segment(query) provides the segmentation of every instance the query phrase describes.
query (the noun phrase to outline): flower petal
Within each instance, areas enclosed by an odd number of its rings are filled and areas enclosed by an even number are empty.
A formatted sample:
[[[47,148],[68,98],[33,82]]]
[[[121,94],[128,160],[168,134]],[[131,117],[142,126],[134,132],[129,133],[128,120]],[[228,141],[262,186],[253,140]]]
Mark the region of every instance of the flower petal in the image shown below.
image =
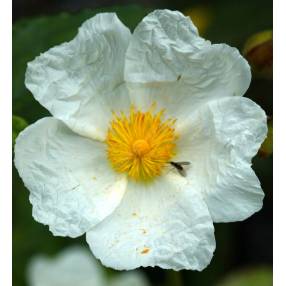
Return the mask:
[[[166,108],[169,114],[178,118],[185,118],[202,104],[212,99],[218,99],[235,95],[242,96],[249,87],[251,77],[250,68],[247,62],[240,54],[237,49],[224,44],[212,44],[198,36],[197,31],[190,19],[179,12],[164,10],[158,10],[145,17],[135,30],[126,53],[125,76],[130,92],[131,101],[140,108],[146,109],[155,101],[160,108]]]
[[[197,112],[190,121],[188,125],[182,126],[179,131],[181,135],[177,148],[180,152],[175,160],[181,161],[182,160],[191,162],[191,167],[187,174],[190,181],[197,181],[207,204],[214,222],[225,222],[243,220],[260,210],[262,206],[264,194],[261,188],[260,183],[254,172],[251,168],[251,159],[257,152],[267,133],[266,117],[265,113],[259,106],[249,99],[238,97],[234,97],[210,102]]]
[[[132,82],[175,81],[180,73],[188,66],[187,58],[204,47],[209,45],[210,43],[199,37],[197,29],[189,18],[177,11],[163,10],[155,10],[144,18],[140,24],[136,28],[133,34],[126,54],[125,73],[125,80]]]
[[[104,265],[120,270],[128,270],[143,266],[159,266],[166,269],[190,269],[201,270],[208,265],[212,257],[215,246],[214,231],[212,221],[207,208],[199,193],[195,191],[196,185],[186,185],[186,180],[176,174],[167,174],[151,184],[144,185],[130,182],[125,195],[120,205],[115,212],[87,233],[87,240],[95,256],[101,260]]]
[[[129,41],[131,35],[129,29],[123,25],[114,13],[101,13],[86,21],[80,28],[77,36],[71,41],[55,47],[42,54],[34,60],[28,64],[26,75],[26,86],[33,94],[35,98],[57,118],[62,120],[74,131],[81,135],[100,140],[104,140],[104,136],[111,113],[112,108],[116,109],[125,107],[125,105],[129,105],[128,94],[123,81],[123,73],[125,54]]]
[[[76,237],[81,235],[111,213],[118,205],[125,191],[126,185],[126,178],[113,172],[109,166],[103,144],[80,136],[74,133],[59,120],[52,118],[44,118],[31,125],[22,132],[17,139],[15,147],[15,164],[25,185],[30,191],[30,200],[33,206],[33,215],[36,220],[49,226],[54,235]]]
[[[30,286],[93,286],[97,285],[99,286],[108,285],[101,267],[88,251],[84,248],[74,246],[68,248],[63,251],[55,258],[51,258],[41,255],[34,257],[30,263],[28,269],[28,280]]]

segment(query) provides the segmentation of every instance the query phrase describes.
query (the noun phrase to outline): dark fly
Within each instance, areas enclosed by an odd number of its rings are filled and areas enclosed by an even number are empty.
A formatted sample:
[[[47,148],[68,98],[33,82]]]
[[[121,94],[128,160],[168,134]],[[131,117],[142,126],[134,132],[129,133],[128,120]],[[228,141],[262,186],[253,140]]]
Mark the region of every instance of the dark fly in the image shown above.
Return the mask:
[[[168,162],[175,168],[176,168],[176,169],[181,176],[186,177],[186,171],[183,166],[187,166],[190,165],[190,162],[176,162],[170,161],[172,162]]]

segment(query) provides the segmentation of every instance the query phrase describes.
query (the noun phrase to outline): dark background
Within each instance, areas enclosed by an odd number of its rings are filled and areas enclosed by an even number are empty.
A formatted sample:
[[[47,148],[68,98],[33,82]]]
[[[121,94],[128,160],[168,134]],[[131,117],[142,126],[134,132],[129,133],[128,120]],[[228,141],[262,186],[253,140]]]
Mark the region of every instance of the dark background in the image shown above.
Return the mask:
[[[189,8],[197,8],[202,11],[207,11],[205,17],[209,18],[209,23],[202,36],[214,42],[220,42],[235,46],[241,50],[249,36],[265,29],[272,29],[272,1],[247,0],[235,1],[224,0],[210,1],[190,1],[179,0],[153,1],[143,0],[139,1],[85,0],[80,1],[70,0],[13,0],[13,114],[23,117],[29,124],[48,114],[31,96],[24,86],[24,73],[27,61],[32,60],[35,56],[53,46],[73,37],[77,28],[84,20],[97,12],[105,10],[118,12],[119,17],[133,29],[143,16],[155,8],[166,8],[179,10],[186,13]],[[265,157],[257,155],[253,161],[253,167],[260,180],[265,194],[264,206],[262,210],[245,221],[225,224],[215,224],[217,247],[211,265],[202,272],[186,271],[180,271],[180,278],[172,271],[166,271],[159,268],[147,268],[143,270],[154,285],[191,285],[195,286],[214,285],[230,273],[243,269],[254,269],[259,266],[272,267],[272,155]],[[28,261],[34,254],[41,253],[53,255],[68,245],[78,243],[86,245],[84,237],[77,239],[54,237],[45,226],[33,220],[27,191],[18,176],[17,171],[13,169],[13,285],[19,286],[26,285],[25,273]],[[246,95],[261,105],[268,115],[272,116],[272,79],[260,77],[254,75],[251,85]]]

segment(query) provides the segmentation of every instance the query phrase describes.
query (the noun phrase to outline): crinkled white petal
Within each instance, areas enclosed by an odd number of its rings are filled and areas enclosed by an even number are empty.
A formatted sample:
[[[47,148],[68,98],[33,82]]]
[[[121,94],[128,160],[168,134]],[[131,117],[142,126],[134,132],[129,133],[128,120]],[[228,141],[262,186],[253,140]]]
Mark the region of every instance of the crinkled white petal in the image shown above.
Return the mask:
[[[137,26],[133,34],[126,54],[125,73],[125,80],[133,82],[174,81],[188,66],[188,59],[191,55],[205,47],[211,44],[198,36],[198,31],[190,19],[178,11],[162,10],[155,10],[144,18],[141,23]]]
[[[106,266],[121,270],[128,270],[143,266],[158,266],[162,268],[179,270],[186,269],[202,270],[208,265],[212,257],[215,246],[214,231],[212,221],[206,205],[201,196],[196,190],[195,184],[187,185],[185,179],[176,174],[170,173],[147,185],[129,182],[126,192],[119,206],[112,214],[91,230],[87,232],[87,240],[93,253]]]
[[[177,12],[165,10],[157,10],[145,17],[135,30],[126,54],[125,77],[130,93],[131,101],[140,108],[146,109],[155,101],[160,108],[166,108],[169,114],[178,118],[186,118],[201,105],[207,101],[235,95],[242,96],[249,86],[251,78],[250,68],[247,62],[240,54],[237,49],[224,44],[211,44],[198,36],[196,29],[190,19]]]
[[[130,271],[128,272],[122,273],[118,275],[114,278],[111,281],[108,285],[109,286],[148,286],[150,285],[143,274],[138,271]]]
[[[54,235],[75,237],[81,235],[108,215],[117,207],[125,191],[127,178],[112,171],[107,160],[104,144],[80,136],[73,132],[63,123],[56,119],[49,117],[38,121],[27,128],[18,136],[15,147],[15,164],[19,173],[30,193],[30,200],[33,206],[33,215],[36,220],[49,226]]]
[[[80,28],[77,36],[71,41],[55,47],[42,54],[34,60],[28,64],[25,84],[39,102],[50,111],[53,116],[64,121],[72,130],[82,135],[99,140],[104,140],[105,133],[111,114],[111,110],[125,109],[129,103],[127,91],[123,82],[123,73],[125,57],[125,53],[131,36],[129,29],[123,25],[114,13],[101,13],[86,21]]]
[[[61,252],[56,258],[51,258],[41,255],[37,256],[32,259],[29,265],[27,275],[29,286],[102,286],[107,285],[103,272],[99,264],[85,248],[77,247],[71,247]]]
[[[257,152],[267,133],[266,114],[259,106],[249,99],[241,97],[234,97],[210,102],[200,109],[190,119],[189,124],[182,126],[178,131],[181,135],[177,146],[178,154],[174,160],[191,162],[191,166],[187,173],[190,182],[195,181],[197,182],[205,199],[214,222],[223,222],[236,221],[245,219],[262,208],[264,194],[259,181],[251,167],[251,159]]]

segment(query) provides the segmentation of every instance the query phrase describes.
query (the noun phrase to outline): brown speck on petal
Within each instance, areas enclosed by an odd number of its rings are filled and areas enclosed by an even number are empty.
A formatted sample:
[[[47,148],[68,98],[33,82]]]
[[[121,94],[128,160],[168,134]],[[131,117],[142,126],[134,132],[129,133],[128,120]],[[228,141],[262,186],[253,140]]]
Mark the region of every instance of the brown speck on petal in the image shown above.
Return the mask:
[[[144,247],[142,251],[141,250],[141,254],[147,254],[150,250],[148,247]]]
[[[145,234],[147,233],[147,230],[146,229],[142,229],[142,233]]]
[[[138,215],[136,214],[138,213],[134,212],[133,211],[132,216],[136,217]]]
[[[96,180],[96,177],[94,176],[91,178],[94,180]]]

